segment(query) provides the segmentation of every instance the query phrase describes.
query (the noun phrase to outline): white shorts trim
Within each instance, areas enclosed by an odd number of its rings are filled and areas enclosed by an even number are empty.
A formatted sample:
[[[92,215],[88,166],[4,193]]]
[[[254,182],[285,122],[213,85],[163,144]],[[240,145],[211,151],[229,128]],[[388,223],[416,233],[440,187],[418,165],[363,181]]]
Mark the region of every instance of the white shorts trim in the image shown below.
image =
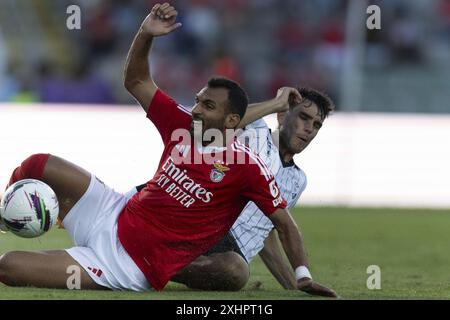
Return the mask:
[[[128,200],[124,195],[115,191],[107,186],[92,174],[91,180],[87,191],[68,213],[63,221],[64,226],[77,246],[66,250],[86,271],[97,284],[115,290],[148,291],[152,289],[144,275],[127,253],[119,241],[117,233],[117,219]]]

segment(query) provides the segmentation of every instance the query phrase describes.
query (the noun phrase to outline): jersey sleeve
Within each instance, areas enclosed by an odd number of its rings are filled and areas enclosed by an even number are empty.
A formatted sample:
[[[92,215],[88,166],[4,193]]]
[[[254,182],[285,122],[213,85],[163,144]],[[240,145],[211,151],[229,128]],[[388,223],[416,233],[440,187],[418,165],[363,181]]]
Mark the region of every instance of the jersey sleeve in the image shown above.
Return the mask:
[[[259,119],[247,125],[242,133],[238,138],[240,142],[247,146],[261,156],[268,153],[268,152],[272,147],[272,143],[271,130],[263,119]]]
[[[173,131],[177,129],[189,129],[190,127],[192,117],[190,111],[186,108],[178,103],[162,91],[163,90],[158,89],[155,94],[148,108],[147,118],[151,120],[158,130],[165,145],[169,142]]]
[[[280,190],[273,175],[261,159],[256,155],[254,155],[250,164],[246,170],[246,180],[247,182],[242,193],[246,197],[251,201],[253,201],[264,214],[268,216],[278,209],[284,209],[287,205],[281,194]]]

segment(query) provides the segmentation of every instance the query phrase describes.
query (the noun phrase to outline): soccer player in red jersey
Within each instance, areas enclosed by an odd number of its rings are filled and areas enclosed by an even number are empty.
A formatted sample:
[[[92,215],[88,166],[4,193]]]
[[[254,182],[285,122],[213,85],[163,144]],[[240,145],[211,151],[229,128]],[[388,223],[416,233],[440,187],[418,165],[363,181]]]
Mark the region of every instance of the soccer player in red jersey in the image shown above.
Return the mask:
[[[288,87],[279,88],[276,98],[262,102],[249,105],[246,113],[239,126],[245,126],[245,130],[238,136],[239,141],[246,144],[261,157],[274,175],[283,198],[287,200],[287,209],[294,207],[306,187],[307,181],[306,174],[294,163],[293,156],[303,151],[316,136],[328,114],[335,108],[332,101],[325,93],[309,88],[302,88],[296,89]],[[285,289],[297,289],[296,280],[288,264],[284,260],[278,242],[278,237],[269,218],[263,214],[254,203],[249,202],[239,216],[226,236],[205,253],[179,272],[170,280],[182,283],[193,289],[227,291],[234,291],[239,290],[247,284],[250,274],[250,263],[258,253],[272,274]],[[261,117],[272,113],[277,113],[279,130],[272,132]],[[129,198],[147,185],[143,184],[130,189],[125,195]],[[297,94],[301,94],[301,101],[288,99]]]
[[[125,69],[125,86],[138,101],[158,130],[164,143],[164,150],[157,171],[146,187],[129,200],[122,194],[115,192],[93,175],[66,160],[47,154],[39,154],[29,157],[13,172],[10,183],[27,178],[39,179],[51,186],[56,193],[60,203],[59,217],[77,246],[69,249],[38,252],[12,251],[0,257],[0,280],[7,285],[68,288],[68,269],[80,267],[80,287],[94,289],[107,288],[121,290],[162,290],[171,277],[223,238],[248,201],[252,201],[269,217],[277,231],[291,265],[296,272],[298,289],[313,294],[336,296],[333,291],[311,280],[301,234],[289,213],[273,176],[263,161],[247,147],[233,138],[235,129],[246,112],[247,98],[245,93],[235,82],[221,78],[213,78],[196,96],[196,103],[190,114],[155,85],[149,71],[148,56],[154,37],[168,34],[182,25],[176,22],[177,11],[167,3],[155,5],[143,23],[131,46]],[[204,138],[214,141],[206,146]]]

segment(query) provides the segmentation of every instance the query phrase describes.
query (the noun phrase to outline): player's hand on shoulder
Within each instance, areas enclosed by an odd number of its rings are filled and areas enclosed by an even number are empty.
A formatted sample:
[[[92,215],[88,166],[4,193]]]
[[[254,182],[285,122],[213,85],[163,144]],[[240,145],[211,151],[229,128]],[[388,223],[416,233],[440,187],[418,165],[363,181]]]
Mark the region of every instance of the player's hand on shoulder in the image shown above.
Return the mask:
[[[146,17],[142,24],[142,30],[149,35],[154,36],[159,36],[167,34],[173,31],[181,26],[181,23],[175,23],[178,13],[176,9],[168,3],[161,4],[157,3],[153,7],[150,14]]]
[[[308,278],[302,278],[297,281],[297,288],[302,291],[311,295],[315,295],[327,297],[334,297],[334,298],[338,297],[338,296],[335,291],[320,284],[313,281],[312,279]]]
[[[289,105],[292,104],[294,105],[300,103],[302,99],[302,97],[298,90],[294,88],[290,87],[282,87],[278,89],[277,94],[275,98],[280,104],[279,103],[280,106],[278,112],[284,112],[289,110]]]

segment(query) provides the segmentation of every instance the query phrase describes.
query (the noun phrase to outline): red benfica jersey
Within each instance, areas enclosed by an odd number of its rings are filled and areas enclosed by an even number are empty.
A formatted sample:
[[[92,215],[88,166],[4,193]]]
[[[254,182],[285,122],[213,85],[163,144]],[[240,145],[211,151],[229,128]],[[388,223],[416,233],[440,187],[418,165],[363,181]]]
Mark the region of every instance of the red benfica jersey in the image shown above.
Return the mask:
[[[190,263],[224,237],[248,201],[253,201],[268,216],[278,208],[285,208],[286,203],[282,198],[273,176],[261,159],[247,147],[234,140],[225,147],[198,147],[189,134],[192,118],[190,112],[158,89],[149,107],[147,116],[157,128],[164,142],[164,150],[156,174],[139,193],[135,194],[123,210],[118,219],[118,236],[124,248],[140,269],[154,289],[161,290],[178,271]]]

